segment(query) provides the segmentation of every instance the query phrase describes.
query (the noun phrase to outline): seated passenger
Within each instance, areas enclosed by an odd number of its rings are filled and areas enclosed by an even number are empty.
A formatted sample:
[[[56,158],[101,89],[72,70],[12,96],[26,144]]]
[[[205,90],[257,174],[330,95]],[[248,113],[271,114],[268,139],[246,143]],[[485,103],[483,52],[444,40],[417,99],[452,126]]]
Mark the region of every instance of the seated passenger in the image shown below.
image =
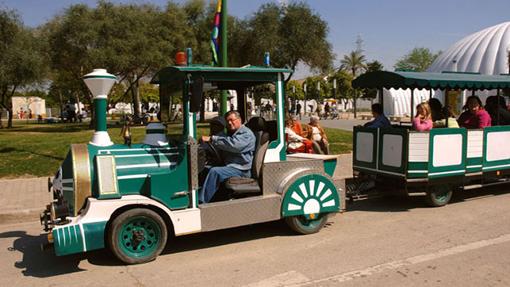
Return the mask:
[[[433,127],[431,115],[430,108],[429,104],[426,102],[422,102],[416,106],[416,110],[417,114],[413,119],[412,122],[412,126],[414,130],[419,131],[429,131]]]
[[[443,107],[440,101],[436,98],[432,98],[428,100],[428,102],[430,109],[432,121],[434,122],[445,119],[444,118],[443,113]]]
[[[510,111],[508,111],[506,106],[506,102],[504,98],[500,96],[491,96],[487,98],[485,108],[489,114],[491,118],[492,125],[510,125]]]
[[[314,151],[319,154],[329,154],[329,145],[326,134],[324,130],[320,125],[318,116],[311,116],[308,126],[307,138],[314,143]]]
[[[375,128],[380,128],[391,127],[391,124],[387,117],[384,114],[382,105],[378,103],[371,105],[371,111],[374,118],[375,119],[371,121],[364,124],[364,127]]]
[[[453,111],[450,106],[444,106],[443,109],[442,113],[443,115],[443,119],[439,120],[433,122],[433,128],[446,128],[444,127],[453,128],[459,128],[459,126],[454,114]]]
[[[210,202],[217,190],[220,184],[227,180],[228,178],[236,176],[241,177],[251,177],[252,162],[255,149],[255,136],[251,130],[242,124],[240,114],[236,111],[229,111],[225,116],[227,126],[228,134],[222,135],[202,136],[202,142],[209,142],[222,153],[223,159],[225,166],[212,167],[209,171],[202,187],[199,193],[199,201],[202,203]]]
[[[476,96],[469,96],[463,108],[464,112],[460,115],[457,121],[460,127],[464,127],[468,129],[478,129],[491,126],[491,118],[487,111],[483,107],[480,99]]]
[[[295,126],[293,118],[287,117],[285,121],[285,131],[287,143],[287,152],[292,153],[301,152],[308,153],[312,153],[312,142],[296,132],[294,129]]]

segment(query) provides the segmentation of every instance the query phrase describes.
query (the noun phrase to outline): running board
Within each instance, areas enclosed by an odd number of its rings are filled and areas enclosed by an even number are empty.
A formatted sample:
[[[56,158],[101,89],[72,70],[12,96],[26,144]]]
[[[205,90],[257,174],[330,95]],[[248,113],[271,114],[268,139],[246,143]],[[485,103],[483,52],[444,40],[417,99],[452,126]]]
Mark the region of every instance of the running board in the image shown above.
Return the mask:
[[[483,184],[476,184],[465,186],[461,189],[465,190],[468,190],[480,188],[485,187],[498,185],[503,184],[510,183],[510,179],[502,179],[496,182],[489,183]]]

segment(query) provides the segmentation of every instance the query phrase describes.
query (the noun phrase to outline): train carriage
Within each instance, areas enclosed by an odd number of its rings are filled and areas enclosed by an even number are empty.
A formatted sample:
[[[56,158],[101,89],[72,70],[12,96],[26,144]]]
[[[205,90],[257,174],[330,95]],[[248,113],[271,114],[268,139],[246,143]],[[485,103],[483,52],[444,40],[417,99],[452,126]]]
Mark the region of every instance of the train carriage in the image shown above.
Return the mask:
[[[481,129],[449,128],[435,128],[427,132],[412,131],[408,125],[394,125],[390,128],[377,128],[355,127],[353,137],[353,170],[356,175],[355,179],[348,180],[349,192],[351,196],[360,194],[362,186],[373,186],[380,192],[399,190],[409,193],[425,193],[428,203],[433,206],[446,205],[451,198],[453,190],[470,189],[507,182],[510,174],[510,151],[505,143],[510,142],[510,126],[494,126]],[[438,73],[392,72],[379,71],[363,74],[352,83],[355,88],[375,88],[380,90],[379,102],[383,103],[382,88],[422,89],[471,90],[496,90],[499,96],[500,89],[510,89],[510,77],[506,75],[496,76],[481,75],[472,73]],[[370,181],[374,184],[365,184]]]

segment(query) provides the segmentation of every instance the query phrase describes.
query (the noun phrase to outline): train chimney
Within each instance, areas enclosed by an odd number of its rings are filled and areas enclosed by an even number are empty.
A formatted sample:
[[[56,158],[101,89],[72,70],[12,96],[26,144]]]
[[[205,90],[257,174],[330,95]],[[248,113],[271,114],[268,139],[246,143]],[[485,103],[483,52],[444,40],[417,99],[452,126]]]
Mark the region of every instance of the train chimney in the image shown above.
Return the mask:
[[[95,131],[90,144],[98,146],[111,146],[113,144],[107,132],[106,112],[107,104],[107,96],[116,81],[116,77],[114,75],[107,73],[106,69],[94,69],[92,73],[85,75],[83,79],[88,88],[91,92],[93,96],[95,113]]]

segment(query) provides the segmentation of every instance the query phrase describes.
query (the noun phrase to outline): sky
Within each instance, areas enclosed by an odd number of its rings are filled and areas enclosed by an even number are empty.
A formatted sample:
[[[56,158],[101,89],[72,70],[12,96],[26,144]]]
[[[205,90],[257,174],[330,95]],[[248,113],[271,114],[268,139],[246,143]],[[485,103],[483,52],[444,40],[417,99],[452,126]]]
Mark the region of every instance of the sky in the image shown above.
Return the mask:
[[[356,41],[359,36],[363,41],[362,47],[368,61],[377,60],[383,63],[385,69],[392,70],[395,63],[414,48],[419,47],[429,48],[434,52],[443,51],[456,42],[468,35],[488,27],[504,22],[510,21],[510,0],[307,0],[308,5],[328,23],[329,27],[328,39],[332,45],[336,59],[334,63],[335,67],[340,66],[339,61],[343,56],[356,48]],[[72,4],[85,3],[92,7],[96,5],[97,0],[0,0],[0,8],[16,10],[21,16],[25,25],[33,27],[43,24],[57,14],[62,13],[65,8]],[[262,4],[270,2],[289,2],[293,0],[228,0],[228,13],[243,19],[251,16]],[[109,0],[115,3],[151,3],[161,6],[166,4],[167,0],[138,1],[130,0]],[[300,75],[304,76],[309,73],[306,69],[300,68],[296,76]],[[186,0],[174,0],[174,2],[182,3]]]

